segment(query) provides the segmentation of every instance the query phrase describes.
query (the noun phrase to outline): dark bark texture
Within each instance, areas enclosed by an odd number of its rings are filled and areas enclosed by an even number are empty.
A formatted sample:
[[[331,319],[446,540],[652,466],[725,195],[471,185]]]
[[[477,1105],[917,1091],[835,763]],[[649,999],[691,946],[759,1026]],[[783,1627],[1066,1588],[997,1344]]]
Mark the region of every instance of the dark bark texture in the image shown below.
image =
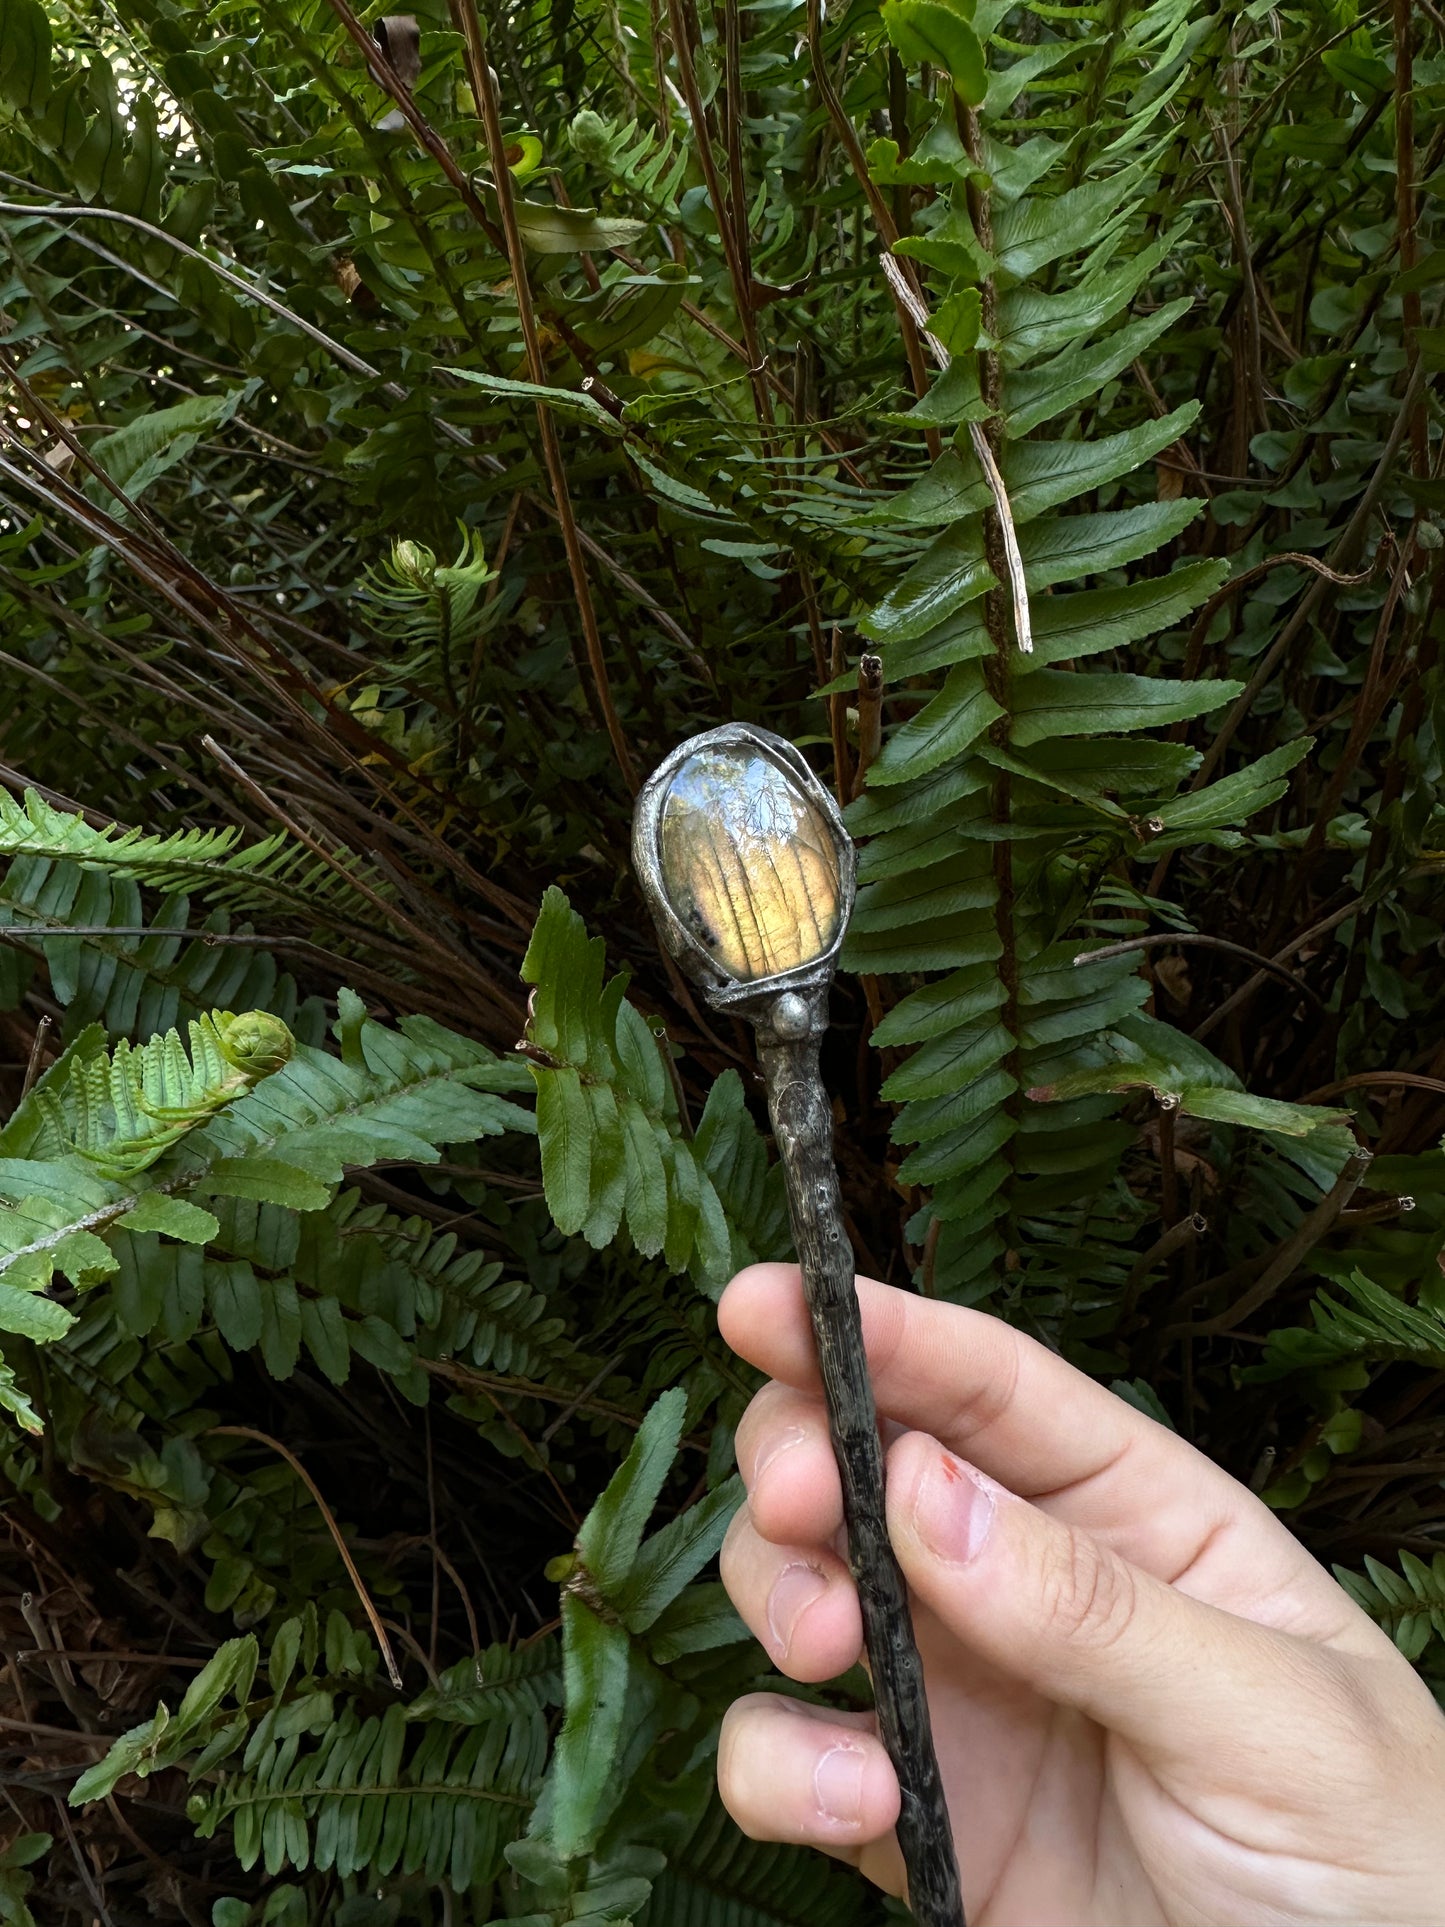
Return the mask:
[[[851,1568],[858,1590],[881,1739],[898,1774],[903,1799],[897,1829],[908,1878],[909,1903],[920,1927],[964,1927],[964,1912],[953,1832],[932,1738],[921,1660],[914,1636],[906,1585],[888,1536],[884,1507],[884,1462],[856,1295],[853,1252],[845,1230],[832,1146],[832,1116],[819,1065],[819,1043],[827,1021],[827,988],[805,993],[810,1020],[805,1037],[780,1037],[768,1011],[755,1019],[773,1129],[786,1176],[790,1220],[815,1336],[832,1440],[841,1478]]]

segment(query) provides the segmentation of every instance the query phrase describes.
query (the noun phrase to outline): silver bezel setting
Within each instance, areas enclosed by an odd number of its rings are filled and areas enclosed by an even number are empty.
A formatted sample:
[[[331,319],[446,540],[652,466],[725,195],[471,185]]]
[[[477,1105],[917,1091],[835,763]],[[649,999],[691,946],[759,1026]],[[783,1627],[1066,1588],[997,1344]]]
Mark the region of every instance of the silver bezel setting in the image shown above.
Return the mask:
[[[633,858],[636,872],[666,948],[717,1009],[744,1007],[789,991],[803,993],[825,987],[833,976],[853,906],[856,889],[856,855],[836,801],[792,743],[757,725],[731,722],[687,739],[670,753],[650,775],[636,799],[633,833]],[[827,824],[838,852],[839,912],[836,935],[828,950],[806,964],[763,978],[742,981],[725,972],[673,909],[663,880],[660,851],[661,810],[672,780],[682,764],[699,750],[741,746],[764,756],[805,796]]]

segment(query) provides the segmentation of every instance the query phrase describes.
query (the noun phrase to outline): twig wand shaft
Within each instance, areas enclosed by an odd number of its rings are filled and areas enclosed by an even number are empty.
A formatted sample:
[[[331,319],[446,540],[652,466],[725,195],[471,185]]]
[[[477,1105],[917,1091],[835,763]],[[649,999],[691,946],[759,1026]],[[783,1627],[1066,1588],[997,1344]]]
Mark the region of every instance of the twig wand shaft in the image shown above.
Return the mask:
[[[766,1010],[755,1021],[773,1128],[784,1168],[791,1223],[813,1325],[834,1450],[840,1472],[851,1569],[858,1589],[880,1734],[900,1781],[902,1804],[897,1830],[908,1878],[909,1903],[920,1927],[964,1927],[964,1913],[952,1830],[932,1737],[921,1662],[915,1641],[905,1582],[887,1534],[884,1506],[884,1464],[854,1282],[854,1258],[844,1226],[832,1146],[832,1117],[819,1067],[819,1040],[827,1019],[825,987],[807,996],[809,1026],[805,1036],[780,1036]],[[795,1011],[801,999],[785,998]]]

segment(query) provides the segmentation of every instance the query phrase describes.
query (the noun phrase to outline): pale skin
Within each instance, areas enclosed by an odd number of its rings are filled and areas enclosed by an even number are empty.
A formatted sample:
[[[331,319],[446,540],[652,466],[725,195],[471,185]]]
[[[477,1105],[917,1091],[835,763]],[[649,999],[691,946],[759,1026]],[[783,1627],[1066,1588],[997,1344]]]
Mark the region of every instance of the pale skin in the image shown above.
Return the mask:
[[[859,1279],[865,1341],[886,1438],[888,1529],[911,1589],[939,1757],[954,1823],[970,1927],[1273,1927],[1299,1923],[1429,1927],[1445,1923],[1445,1722],[1425,1686],[1389,1640],[1256,1497],[1180,1438],[1000,1321]],[[721,1332],[734,1350],[770,1376],[737,1430],[737,1458],[748,1492],[722,1552],[722,1575],[736,1607],[783,1673],[797,1682],[825,1682],[860,1659],[862,1634],[806,1309],[796,1267],[762,1264],[735,1277],[718,1307]],[[849,1861],[890,1894],[905,1891],[894,1828],[900,1792],[871,1721],[764,1692],[737,1701],[725,1720],[717,1766],[722,1799],[747,1835],[810,1845]]]

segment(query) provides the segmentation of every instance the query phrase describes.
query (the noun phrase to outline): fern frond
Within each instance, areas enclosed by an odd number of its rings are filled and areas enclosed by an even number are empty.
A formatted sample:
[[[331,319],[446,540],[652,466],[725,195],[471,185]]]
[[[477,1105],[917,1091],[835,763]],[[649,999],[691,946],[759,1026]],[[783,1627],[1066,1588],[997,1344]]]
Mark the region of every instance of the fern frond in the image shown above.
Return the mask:
[[[846,1875],[826,1857],[799,1848],[747,1839],[714,1797],[696,1829],[654,1883],[650,1901],[638,1921],[638,1927],[678,1927],[678,1923],[707,1923],[709,1927],[862,1927],[876,1919],[875,1904],[866,1887]]]
[[[715,1293],[737,1265],[782,1252],[786,1235],[780,1173],[769,1169],[761,1140],[746,1111],[739,1080],[729,1072],[714,1085],[694,1138],[685,1133],[661,1040],[624,996],[625,980],[617,977],[603,988],[603,941],[591,938],[559,888],[548,889],[521,972],[534,987],[528,1022],[530,1068],[538,1089],[537,1122],[548,1205],[560,1230],[582,1234],[595,1249],[611,1243],[623,1222],[643,1256],[662,1254],[672,1271],[687,1271]]]
[[[107,1054],[99,1027],[89,1027],[39,1081],[0,1135],[0,1329],[43,1344],[63,1338],[74,1322],[74,1312],[44,1295],[58,1270],[82,1286],[116,1270],[118,1264],[103,1235],[126,1213],[137,1229],[150,1227],[201,1242],[217,1225],[209,1212],[157,1191],[141,1197],[118,1195],[190,1131],[285,1066],[294,1042],[286,1026],[262,1011],[236,1016],[223,1010],[191,1023],[189,1057],[175,1030],[136,1049],[123,1042]],[[9,1368],[0,1360],[0,1404],[31,1430],[39,1429],[36,1415]]]
[[[99,1027],[90,1027],[49,1071],[0,1135],[12,1186],[23,1181],[29,1159],[63,1191],[72,1173],[51,1161],[75,1151],[102,1176],[126,1183],[169,1153],[172,1162],[158,1176],[167,1198],[198,1189],[215,1198],[256,1198],[300,1209],[321,1209],[347,1165],[365,1166],[385,1157],[435,1163],[439,1144],[534,1127],[529,1115],[491,1093],[516,1089],[523,1072],[425,1018],[409,1018],[393,1033],[367,1019],[357,999],[340,1059],[300,1044],[268,1013],[218,1014],[213,1036],[192,1025],[199,1061],[188,1060],[176,1032],[135,1049],[124,1043],[109,1057]],[[97,1215],[107,1224],[137,1206],[137,1196],[117,1198]]]
[[[610,122],[592,110],[586,108],[574,118],[568,130],[569,143],[579,157],[606,175],[615,188],[626,191],[630,198],[656,212],[676,216],[676,194],[686,175],[689,158],[686,148],[679,146],[673,135],[639,127],[638,121]]]
[[[46,1080],[34,1090],[38,1129],[30,1148],[42,1157],[77,1152],[103,1176],[123,1183],[147,1169],[177,1140],[285,1066],[294,1051],[294,1039],[284,1022],[261,1010],[238,1015],[218,1010],[189,1024],[189,1054],[176,1029],[135,1047],[123,1039],[110,1054],[77,1053],[69,1058],[69,1075],[62,1081]]]
[[[410,1018],[394,1033],[368,1020],[359,998],[341,993],[341,1059],[295,1042],[287,1028],[267,1013],[225,1014],[192,1024],[190,1057],[174,1032],[135,1048],[123,1042],[110,1054],[99,1026],[88,1027],[41,1079],[0,1135],[0,1327],[41,1342],[62,1338],[74,1320],[69,1309],[41,1296],[58,1270],[82,1286],[120,1269],[110,1238],[154,1233],[204,1247],[222,1234],[214,1206],[224,1200],[253,1200],[303,1212],[325,1208],[346,1169],[388,1158],[435,1163],[442,1143],[535,1128],[531,1116],[496,1093],[516,1089],[527,1073],[424,1018]],[[304,1324],[294,1286],[261,1295],[271,1324],[252,1335],[283,1377],[293,1368]],[[396,1372],[413,1364],[391,1331],[367,1307],[349,1342],[362,1355],[384,1357]],[[337,1329],[335,1301],[307,1315],[308,1338],[323,1364],[344,1372],[350,1349]],[[221,1267],[213,1302],[231,1306],[238,1278]],[[246,1329],[236,1308],[232,1331]]]
[[[454,679],[455,665],[469,661],[483,613],[479,605],[486,586],[496,578],[488,566],[480,533],[463,528],[460,552],[451,566],[441,565],[432,549],[412,539],[396,541],[380,569],[369,571],[363,579],[363,594],[370,604],[373,624],[384,636],[404,645],[413,656],[436,657],[441,675],[455,701],[457,694]]]
[[[540,1711],[519,1719],[498,1715],[458,1729],[436,1718],[409,1751],[404,1709],[394,1703],[380,1718],[349,1705],[337,1718],[329,1698],[316,1694],[305,1723],[266,1716],[249,1739],[240,1774],[226,1777],[213,1795],[193,1798],[187,1812],[199,1836],[207,1839],[226,1824],[243,1869],[262,1863],[271,1875],[289,1867],[380,1877],[418,1874],[463,1893],[496,1879],[504,1866],[504,1849],[525,1825],[545,1766],[548,1724]]]
[[[1261,1363],[1242,1369],[1243,1379],[1261,1382],[1296,1373],[1351,1363],[1411,1362],[1430,1370],[1445,1371],[1445,1318],[1437,1307],[1409,1305],[1357,1270],[1336,1280],[1348,1303],[1321,1293],[1311,1303],[1314,1329],[1286,1328],[1270,1332]]]
[[[519,1652],[497,1645],[448,1670],[438,1685],[408,1707],[393,1701],[380,1716],[360,1708],[376,1664],[365,1637],[332,1611],[322,1632],[314,1608],[280,1626],[270,1647],[265,1698],[250,1697],[261,1654],[253,1634],[225,1643],[197,1677],[173,1716],[162,1704],[150,1721],[131,1730],[70,1791],[72,1806],[103,1797],[127,1773],[147,1775],[184,1762],[203,1788],[189,1802],[188,1815],[203,1839],[227,1827],[243,1868],[262,1862],[268,1873],[312,1867],[344,1877],[420,1874],[461,1894],[486,1886],[501,1873],[504,1849],[525,1825],[546,1761],[547,1709],[556,1702],[560,1685],[555,1646],[545,1640]]]
[[[1225,564],[1195,561],[1125,584],[1117,573],[1175,540],[1201,508],[1197,500],[1130,499],[1130,477],[1189,429],[1194,404],[1087,439],[1072,424],[1112,396],[1112,380],[1189,309],[1182,299],[1131,317],[1129,310],[1179,239],[1177,231],[1138,246],[1160,146],[1149,115],[1129,116],[1116,138],[1073,147],[1031,140],[1028,169],[1001,144],[985,148],[993,171],[991,229],[975,229],[950,102],[908,163],[910,180],[930,179],[944,195],[927,231],[904,238],[895,251],[952,280],[936,306],[955,358],[907,421],[944,426],[986,422],[1010,503],[1034,618],[1032,651],[1016,649],[989,554],[992,490],[972,452],[950,449],[892,505],[869,517],[910,542],[913,562],[860,623],[910,710],[889,733],[849,822],[864,845],[845,962],[858,971],[928,976],[883,1018],[873,1042],[917,1047],[883,1088],[901,1107],[892,1134],[907,1151],[897,1177],[929,1192],[909,1231],[918,1240],[935,1224],[934,1277],[950,1295],[975,1299],[1000,1284],[1003,1252],[1032,1246],[1018,1222],[1073,1207],[1085,1215],[1134,1137],[1107,1096],[1137,1078],[1218,1122],[1322,1132],[1338,1115],[1250,1100],[1214,1058],[1172,1065],[1161,1085],[1142,1066],[1167,1064],[1187,1042],[1137,1012],[1146,991],[1125,956],[1073,963],[1084,946],[1068,932],[1102,913],[1136,930],[1143,899],[1115,874],[1161,841],[1209,840],[1281,795],[1298,743],[1203,791],[1176,796],[1197,760],[1186,746],[1147,733],[1208,714],[1237,693],[1237,684],[1127,674],[1110,654],[1189,616],[1224,580]],[[1100,46],[1091,87],[1136,86],[1144,42],[1125,34]],[[1005,113],[1013,97],[1007,64],[994,76],[984,117]],[[944,680],[919,705],[915,679],[940,672]]]
[[[1428,1565],[1406,1548],[1399,1553],[1399,1573],[1369,1555],[1365,1556],[1366,1577],[1335,1566],[1335,1576],[1348,1593],[1390,1636],[1407,1659],[1418,1662],[1433,1643],[1445,1644],[1445,1551],[1437,1552]]]
[[[186,829],[164,837],[112,824],[94,828],[81,813],[56,809],[32,790],[26,790],[22,803],[0,789],[0,857],[74,861],[101,864],[109,870],[163,886],[179,877],[222,874],[238,857],[248,864],[263,864],[273,857],[286,839],[275,835],[243,852],[237,849],[241,833],[234,828]]]
[[[596,1368],[577,1356],[560,1317],[549,1315],[548,1300],[479,1249],[459,1250],[455,1234],[440,1233],[424,1219],[401,1219],[349,1189],[322,1211],[301,1213],[252,1199],[216,1200],[216,1225],[204,1259],[128,1226],[110,1239],[117,1265],[110,1292],[123,1330],[140,1339],[160,1330],[176,1339],[210,1324],[232,1351],[256,1351],[271,1378],[288,1379],[305,1351],[332,1384],[346,1383],[356,1357],[390,1376],[404,1395],[421,1405],[429,1398],[431,1362],[581,1387]],[[184,1297],[191,1313],[178,1330],[172,1309]]]
[[[340,996],[342,1057],[299,1044],[283,1072],[182,1141],[176,1148],[176,1189],[203,1187],[209,1195],[263,1199],[287,1205],[340,1182],[345,1168],[389,1158],[425,1164],[438,1161],[439,1145],[534,1128],[531,1116],[497,1094],[522,1089],[525,1069],[423,1017],[404,1018],[395,1032],[367,1018],[361,1000],[344,991]],[[268,1190],[274,1178],[282,1195]]]
[[[562,1619],[567,1711],[549,1770],[545,1828],[533,1829],[538,1851],[558,1868],[584,1869],[658,1735],[669,1727],[684,1733],[702,1717],[701,1701],[664,1669],[679,1658],[747,1635],[730,1611],[716,1632],[700,1631],[689,1583],[717,1552],[741,1496],[741,1480],[731,1479],[647,1540],[643,1533],[678,1452],[687,1405],[684,1392],[674,1387],[655,1402],[641,1425],[630,1452],[578,1529],[574,1555],[552,1568],[563,1580]],[[709,1597],[705,1618],[717,1627],[718,1616]]]
[[[184,829],[164,837],[112,824],[94,828],[81,813],[59,810],[28,789],[21,804],[0,790],[0,858],[12,859],[0,897],[0,918],[24,926],[23,909],[34,903],[41,910],[39,936],[46,919],[82,923],[111,921],[103,893],[87,902],[84,872],[100,872],[121,884],[146,884],[171,895],[191,889],[206,903],[231,909],[264,903],[298,913],[313,927],[335,918],[368,927],[375,923],[374,893],[389,890],[384,878],[367,884],[372,897],[351,886],[350,875],[362,875],[366,866],[355,853],[342,853],[329,865],[280,832],[243,846],[237,829]]]
[[[17,857],[10,863],[0,887],[0,1004],[13,1008],[29,986],[32,959],[45,965],[52,993],[75,1028],[100,1020],[111,1034],[148,1036],[214,1007],[269,1009],[290,1024],[299,1006],[294,981],[279,971],[274,957],[244,923],[236,930],[224,908],[201,912],[200,932],[191,933],[192,899],[178,890],[165,892],[149,917],[135,878],[73,863]]]

